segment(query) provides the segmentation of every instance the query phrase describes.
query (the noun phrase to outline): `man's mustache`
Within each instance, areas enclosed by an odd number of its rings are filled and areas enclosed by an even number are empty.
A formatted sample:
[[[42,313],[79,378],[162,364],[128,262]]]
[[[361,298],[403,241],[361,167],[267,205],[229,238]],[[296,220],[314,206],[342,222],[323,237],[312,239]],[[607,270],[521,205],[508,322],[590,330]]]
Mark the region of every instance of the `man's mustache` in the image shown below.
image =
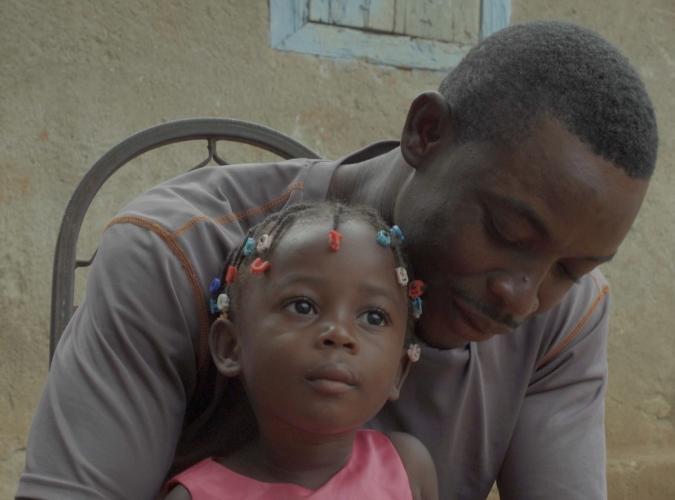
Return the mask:
[[[495,307],[483,303],[458,287],[450,286],[451,291],[473,307],[492,320],[496,322],[504,325],[512,329],[516,329],[522,324],[522,320],[520,321],[510,314],[501,314]]]

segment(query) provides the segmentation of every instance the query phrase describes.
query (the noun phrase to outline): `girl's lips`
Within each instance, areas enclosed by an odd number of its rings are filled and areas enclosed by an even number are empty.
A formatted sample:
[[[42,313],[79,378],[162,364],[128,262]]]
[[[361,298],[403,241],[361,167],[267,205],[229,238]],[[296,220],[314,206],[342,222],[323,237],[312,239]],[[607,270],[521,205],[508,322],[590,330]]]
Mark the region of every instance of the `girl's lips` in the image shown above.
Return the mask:
[[[343,393],[353,389],[356,385],[356,378],[349,368],[349,367],[341,363],[329,363],[320,365],[309,370],[305,377],[311,386],[320,392],[333,395]]]

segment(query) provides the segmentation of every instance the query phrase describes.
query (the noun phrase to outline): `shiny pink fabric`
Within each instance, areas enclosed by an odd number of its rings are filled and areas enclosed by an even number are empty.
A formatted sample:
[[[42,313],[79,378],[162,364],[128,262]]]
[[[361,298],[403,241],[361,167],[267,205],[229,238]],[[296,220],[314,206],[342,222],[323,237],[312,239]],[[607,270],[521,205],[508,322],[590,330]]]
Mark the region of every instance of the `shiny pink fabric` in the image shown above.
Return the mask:
[[[379,500],[413,500],[407,474],[396,450],[389,439],[381,432],[370,430],[360,430],[357,434],[351,456],[347,464],[325,484],[317,490],[311,490],[297,485],[285,483],[264,483],[238,474],[218,463],[211,458],[201,461],[173,478],[168,485],[171,487],[179,483],[189,490],[193,500],[228,500],[232,499],[273,500],[307,499],[316,500],[333,500],[341,498]]]

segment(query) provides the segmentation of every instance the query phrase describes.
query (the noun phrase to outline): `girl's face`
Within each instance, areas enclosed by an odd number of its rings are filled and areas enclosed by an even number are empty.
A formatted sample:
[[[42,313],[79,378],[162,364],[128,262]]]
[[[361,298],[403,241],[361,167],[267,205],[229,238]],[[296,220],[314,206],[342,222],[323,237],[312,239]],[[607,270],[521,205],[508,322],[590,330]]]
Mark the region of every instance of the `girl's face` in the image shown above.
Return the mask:
[[[350,221],[341,224],[339,230],[343,236],[338,252],[329,250],[330,221],[324,220],[297,224],[285,234],[270,256],[271,269],[263,275],[251,275],[243,282],[238,297],[235,323],[232,327],[239,344],[237,355],[247,393],[261,429],[292,429],[321,434],[335,434],[354,430],[374,416],[389,398],[397,397],[403,357],[408,308],[407,289],[398,284],[395,272],[395,260],[391,250],[376,244],[376,229],[364,222]]]

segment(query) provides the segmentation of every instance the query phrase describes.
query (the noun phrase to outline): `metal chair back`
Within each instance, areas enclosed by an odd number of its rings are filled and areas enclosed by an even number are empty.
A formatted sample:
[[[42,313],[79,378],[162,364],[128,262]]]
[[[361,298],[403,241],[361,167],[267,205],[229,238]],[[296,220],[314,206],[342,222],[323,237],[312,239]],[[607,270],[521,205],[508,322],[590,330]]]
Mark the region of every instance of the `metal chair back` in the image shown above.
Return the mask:
[[[218,155],[216,143],[223,140],[249,144],[269,151],[285,159],[294,158],[318,158],[317,153],[291,138],[270,128],[254,123],[231,119],[199,118],[174,121],[155,126],[134,134],[113,147],[92,165],[75,190],[66,208],[59,232],[54,259],[53,270],[50,327],[50,364],[56,346],[74,311],[75,269],[91,265],[95,255],[86,260],[77,260],[76,255],[77,242],[84,217],[94,197],[109,177],[121,167],[142,154],[166,145],[187,141],[201,140],[206,141],[207,157],[192,169],[199,168],[213,162],[222,165],[228,164]]]

